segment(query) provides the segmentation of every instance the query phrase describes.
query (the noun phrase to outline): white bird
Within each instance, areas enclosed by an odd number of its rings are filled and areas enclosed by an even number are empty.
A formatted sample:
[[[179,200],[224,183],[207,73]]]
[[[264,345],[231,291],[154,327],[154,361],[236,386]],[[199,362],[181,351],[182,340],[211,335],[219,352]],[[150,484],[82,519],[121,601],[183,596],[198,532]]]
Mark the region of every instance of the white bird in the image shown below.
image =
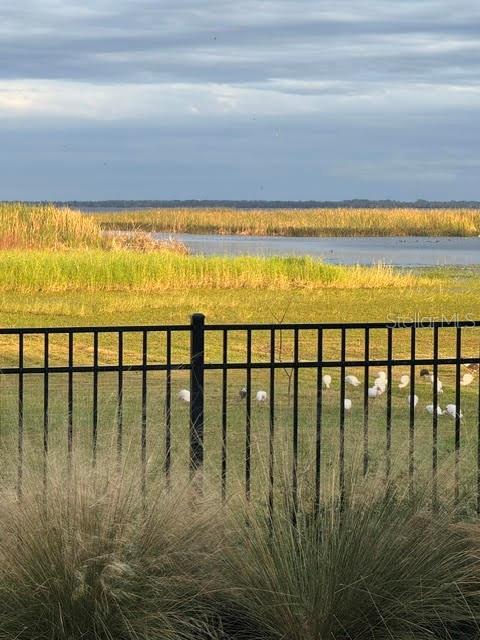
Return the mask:
[[[322,378],[322,382],[324,387],[329,390],[332,380],[331,376],[329,374],[325,374]]]
[[[239,393],[240,397],[242,400],[246,398],[247,394],[247,388],[245,387],[243,387],[240,391]]]
[[[178,399],[186,403],[190,403],[190,391],[186,389],[182,389],[178,394]]]
[[[377,377],[386,380],[387,378],[387,373],[386,375],[385,371],[381,371],[377,372]]]
[[[416,407],[418,403],[419,399],[418,395],[414,395],[413,398],[413,406]],[[411,401],[412,401],[412,397],[413,396],[409,395],[407,397],[408,404],[410,405]],[[432,411],[433,413],[433,409],[432,407]]]
[[[348,375],[345,377],[345,381],[349,384],[355,387],[359,386],[360,384],[360,382],[356,376],[352,375]]]
[[[388,383],[387,378],[386,378],[382,376],[378,376],[374,381],[374,386],[383,387],[385,388],[386,387]]]
[[[368,397],[372,398],[376,398],[377,397],[383,393],[383,391],[376,386],[375,386],[368,389]]]
[[[443,384],[437,377],[437,392],[439,393],[443,393]],[[434,378],[433,373],[430,377],[432,383],[432,387],[434,384]]]
[[[256,399],[258,402],[262,402],[266,401],[267,397],[267,392],[263,390],[259,390],[256,395]]]
[[[352,406],[352,402],[350,399],[346,398],[344,400],[344,407],[347,411],[351,410]]]
[[[465,373],[463,376],[461,382],[460,380],[460,385],[462,386],[466,386],[472,383],[474,376],[470,373]]]
[[[430,404],[426,406],[426,410],[432,415],[434,414],[434,405],[432,404]],[[440,406],[437,405],[437,415],[444,415],[444,411],[442,410]]]
[[[398,384],[399,389],[402,389],[408,386],[410,382],[410,378],[409,375],[405,375],[407,374],[401,376],[399,386]]]
[[[446,407],[446,413],[452,417],[456,417],[457,415],[457,409],[455,404],[448,404]],[[463,413],[462,415],[461,409],[459,413],[459,418],[463,418]]]

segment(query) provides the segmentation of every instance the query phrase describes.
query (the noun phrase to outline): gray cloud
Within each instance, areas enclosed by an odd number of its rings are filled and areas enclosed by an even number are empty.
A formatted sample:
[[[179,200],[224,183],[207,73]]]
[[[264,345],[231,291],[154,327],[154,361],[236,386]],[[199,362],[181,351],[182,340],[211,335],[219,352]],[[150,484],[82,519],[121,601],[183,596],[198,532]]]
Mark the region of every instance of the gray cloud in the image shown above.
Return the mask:
[[[144,0],[129,1],[91,0],[77,8],[70,2],[41,2],[27,0],[1,9],[0,77],[79,80],[91,82],[160,82],[164,81],[249,83],[280,77],[328,79],[384,80],[386,76],[424,78],[434,72],[437,81],[462,81],[467,70],[473,78],[480,67],[480,47],[477,36],[480,25],[480,10],[477,2],[464,0],[455,3],[454,12],[450,1],[426,2],[409,2],[353,0],[326,4],[308,0],[265,2],[184,1],[175,3]]]
[[[316,0],[85,0],[24,0],[0,5],[0,198],[200,197],[309,198],[387,197],[478,198],[475,177],[478,167],[476,112],[480,106],[480,4],[474,0],[374,0],[339,0],[320,3]]]

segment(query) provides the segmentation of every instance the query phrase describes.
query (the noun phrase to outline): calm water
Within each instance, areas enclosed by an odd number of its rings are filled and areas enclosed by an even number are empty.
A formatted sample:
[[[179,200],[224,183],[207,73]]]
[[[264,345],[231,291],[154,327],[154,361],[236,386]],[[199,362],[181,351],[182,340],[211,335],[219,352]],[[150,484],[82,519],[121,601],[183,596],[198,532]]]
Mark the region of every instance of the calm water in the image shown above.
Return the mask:
[[[308,255],[322,258],[326,263],[343,264],[362,264],[366,265],[382,262],[398,266],[474,265],[480,263],[480,238],[458,238],[442,237],[436,238],[414,237],[365,237],[319,238],[303,237],[229,236],[182,234],[170,234],[156,233],[155,238],[173,237],[185,243],[194,254],[215,255],[300,256]]]

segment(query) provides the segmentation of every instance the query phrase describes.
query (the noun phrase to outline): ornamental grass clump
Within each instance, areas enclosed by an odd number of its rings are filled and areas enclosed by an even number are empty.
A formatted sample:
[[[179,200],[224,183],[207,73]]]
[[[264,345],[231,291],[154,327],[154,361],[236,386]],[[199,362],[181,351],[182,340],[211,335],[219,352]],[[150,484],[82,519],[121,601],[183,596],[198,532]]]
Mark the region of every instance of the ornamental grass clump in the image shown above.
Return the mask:
[[[452,512],[433,513],[423,507],[422,503],[393,488],[385,495],[385,485],[375,488],[357,486],[343,504],[333,495],[318,515],[298,513],[296,525],[292,525],[292,510],[288,500],[276,513],[271,524],[260,511],[248,509],[248,527],[240,520],[237,529],[239,541],[225,556],[225,570],[241,620],[256,629],[255,639],[323,640],[330,639],[382,639],[478,637],[480,569],[478,557],[461,529],[452,523]],[[480,530],[477,525],[477,544],[480,539]]]
[[[131,477],[94,472],[88,467],[79,466],[67,480],[64,472],[49,478],[47,496],[43,496],[41,482],[25,487],[21,502],[5,494],[1,497],[0,531],[0,638],[47,639],[51,640],[156,638],[181,639],[198,638],[208,627],[208,619],[212,618],[209,592],[215,580],[214,563],[210,562],[217,552],[219,540],[215,514],[205,502],[192,509],[193,496],[187,485],[169,492],[160,488],[154,495],[143,498],[140,484]]]

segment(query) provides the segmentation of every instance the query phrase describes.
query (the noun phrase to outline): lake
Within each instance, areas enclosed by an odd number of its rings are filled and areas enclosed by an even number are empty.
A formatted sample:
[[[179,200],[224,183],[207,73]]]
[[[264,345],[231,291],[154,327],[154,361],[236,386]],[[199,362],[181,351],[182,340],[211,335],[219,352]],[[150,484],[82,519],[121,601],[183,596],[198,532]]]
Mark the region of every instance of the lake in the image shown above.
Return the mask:
[[[193,254],[214,255],[296,256],[309,256],[322,258],[326,263],[341,264],[356,264],[369,265],[374,263],[383,262],[397,266],[418,266],[469,265],[480,264],[480,237],[323,237],[319,238],[305,237],[286,237],[178,234],[155,233],[154,237],[160,239],[171,237],[183,242],[188,246]]]

